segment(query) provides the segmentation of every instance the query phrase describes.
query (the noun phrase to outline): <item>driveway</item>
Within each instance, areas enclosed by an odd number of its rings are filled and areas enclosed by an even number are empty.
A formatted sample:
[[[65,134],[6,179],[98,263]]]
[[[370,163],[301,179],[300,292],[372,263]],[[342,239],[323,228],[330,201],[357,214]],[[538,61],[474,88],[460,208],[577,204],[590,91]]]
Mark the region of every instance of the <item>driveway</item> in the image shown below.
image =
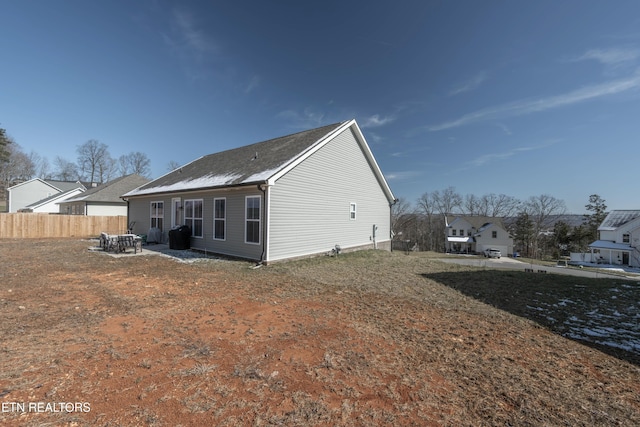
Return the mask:
[[[443,262],[482,268],[505,269],[523,270],[530,269],[537,273],[542,271],[549,273],[569,275],[581,277],[598,278],[613,278],[640,281],[640,275],[635,275],[631,274],[623,276],[618,274],[612,274],[602,271],[602,269],[597,270],[572,268],[568,267],[561,267],[534,265],[517,260],[513,258],[503,257],[499,259],[491,258],[483,258],[475,256],[469,256],[467,257],[448,257],[438,258],[438,260]]]

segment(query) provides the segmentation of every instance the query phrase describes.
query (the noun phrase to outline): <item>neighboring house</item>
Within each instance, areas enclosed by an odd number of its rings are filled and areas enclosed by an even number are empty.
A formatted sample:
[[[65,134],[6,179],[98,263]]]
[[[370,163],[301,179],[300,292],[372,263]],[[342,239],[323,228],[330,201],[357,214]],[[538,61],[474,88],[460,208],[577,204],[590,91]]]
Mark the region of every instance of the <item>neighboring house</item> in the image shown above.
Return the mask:
[[[121,198],[122,195],[136,188],[149,182],[150,180],[139,175],[131,174],[126,176],[118,178],[106,183],[90,189],[77,197],[71,198],[59,203],[59,212],[64,214],[95,216],[128,216],[128,203]]]
[[[85,187],[78,187],[73,189],[54,194],[46,198],[33,203],[19,210],[21,212],[48,213],[59,213],[59,203],[64,201],[77,195],[83,193]]]
[[[202,157],[124,195],[129,204],[129,222],[135,221],[135,232],[139,234],[156,227],[165,233],[175,226],[188,225],[192,230],[191,247],[221,254],[266,262],[325,253],[339,246],[343,250],[365,248],[391,248],[391,207],[395,199],[357,123],[350,120]]]
[[[56,194],[66,192],[78,188],[86,190],[85,186],[78,182],[48,180],[44,180],[39,178],[35,178],[30,180],[17,184],[8,188],[8,212],[17,212],[22,209],[39,201],[50,197]]]
[[[504,257],[513,253],[513,239],[505,228],[501,218],[481,216],[462,215],[454,218],[450,223],[446,222],[446,233],[445,246],[447,252],[480,253],[487,249],[498,249]]]
[[[640,210],[614,210],[607,215],[598,229],[599,239],[589,245],[592,256],[592,261],[603,262],[609,264],[627,265],[633,267],[640,267]]]

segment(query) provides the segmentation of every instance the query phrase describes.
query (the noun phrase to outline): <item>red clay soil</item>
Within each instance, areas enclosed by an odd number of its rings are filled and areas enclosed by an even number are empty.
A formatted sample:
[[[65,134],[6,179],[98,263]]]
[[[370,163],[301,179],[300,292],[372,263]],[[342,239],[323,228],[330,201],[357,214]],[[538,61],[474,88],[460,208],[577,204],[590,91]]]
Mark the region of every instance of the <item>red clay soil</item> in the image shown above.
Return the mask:
[[[640,372],[638,367],[556,335],[532,323],[480,303],[413,273],[447,267],[426,259],[376,253],[368,257],[346,256],[332,265],[323,259],[256,268],[242,261],[212,261],[186,263],[159,256],[117,258],[89,251],[92,241],[36,241],[0,240],[0,315],[3,340],[0,349],[0,420],[3,425],[133,426],[290,425],[638,425],[640,421]],[[392,280],[398,281],[388,288],[367,287],[368,282]]]

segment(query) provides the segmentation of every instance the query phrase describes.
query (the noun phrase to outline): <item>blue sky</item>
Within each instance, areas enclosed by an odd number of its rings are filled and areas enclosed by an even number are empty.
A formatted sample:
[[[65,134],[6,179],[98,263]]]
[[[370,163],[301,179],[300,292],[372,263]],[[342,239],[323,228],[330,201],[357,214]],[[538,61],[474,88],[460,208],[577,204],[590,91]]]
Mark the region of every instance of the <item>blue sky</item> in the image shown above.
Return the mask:
[[[569,212],[583,213],[590,194],[598,193],[611,209],[640,209],[640,1],[328,1],[316,2],[294,1],[66,1],[0,0],[0,50],[3,64],[0,70],[0,125],[27,152],[34,151],[52,161],[57,155],[75,162],[77,146],[92,138],[106,144],[114,157],[138,150],[150,157],[153,178],[166,173],[168,162],[186,163],[200,156],[355,117],[395,195],[414,202],[421,194],[453,186],[460,194],[505,194],[522,199],[546,193],[565,201]]]

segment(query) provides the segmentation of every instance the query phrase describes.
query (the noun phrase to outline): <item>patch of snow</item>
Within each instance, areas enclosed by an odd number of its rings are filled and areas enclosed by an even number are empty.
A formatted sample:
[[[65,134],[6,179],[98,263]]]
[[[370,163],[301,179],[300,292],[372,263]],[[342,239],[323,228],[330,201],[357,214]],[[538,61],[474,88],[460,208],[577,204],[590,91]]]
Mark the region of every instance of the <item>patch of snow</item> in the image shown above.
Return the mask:
[[[542,316],[554,329],[559,328],[563,336],[640,354],[640,306],[636,304],[638,288],[634,285],[620,284],[612,288],[608,298],[602,298],[596,301],[574,297],[572,299],[560,297],[554,302],[549,303],[532,298],[526,308],[534,317]],[[582,285],[576,288],[589,288]]]
[[[248,177],[243,180],[243,183],[248,183],[256,181],[265,181],[277,172],[283,168],[279,167],[273,169],[260,172],[255,174]]]
[[[161,192],[170,192],[203,188],[222,186],[229,185],[242,176],[239,174],[227,174],[225,175],[210,175],[193,179],[187,179],[170,185],[150,187],[141,189],[136,189],[124,195],[128,196],[150,194]]]

